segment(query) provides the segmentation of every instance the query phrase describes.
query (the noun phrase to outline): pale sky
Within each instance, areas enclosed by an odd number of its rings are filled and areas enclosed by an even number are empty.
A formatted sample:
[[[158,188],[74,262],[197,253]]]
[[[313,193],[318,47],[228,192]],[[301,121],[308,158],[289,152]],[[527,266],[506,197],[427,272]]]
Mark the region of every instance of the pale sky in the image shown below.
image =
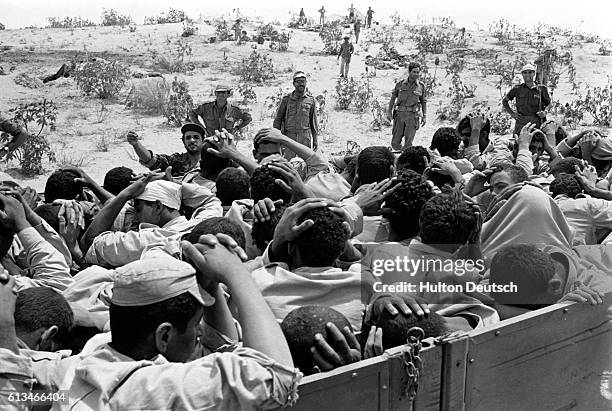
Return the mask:
[[[415,24],[419,18],[427,18],[430,23],[432,17],[452,16],[458,25],[474,30],[476,22],[485,30],[492,21],[504,18],[515,24],[529,28],[540,22],[556,25],[598,34],[603,37],[612,38],[612,25],[609,20],[612,15],[612,1],[598,0],[551,0],[529,1],[524,0],[506,1],[464,0],[453,1],[447,0],[406,1],[398,0],[374,0],[335,1],[318,0],[303,2],[306,15],[314,17],[318,16],[317,10],[323,5],[331,14],[346,14],[351,2],[362,13],[371,5],[375,11],[374,19],[385,23],[389,22],[389,16],[396,11]],[[78,16],[99,22],[102,8],[113,8],[123,14],[128,14],[133,17],[137,24],[142,24],[145,16],[154,16],[168,10],[170,6],[183,10],[191,17],[196,18],[201,14],[205,16],[214,16],[231,13],[232,8],[239,8],[245,16],[260,16],[267,21],[272,20],[289,21],[290,12],[298,13],[301,2],[292,2],[285,0],[250,0],[208,1],[176,0],[172,2],[157,0],[66,0],[52,1],[30,0],[0,0],[0,21],[9,29],[33,25],[42,26],[47,24],[46,17]]]

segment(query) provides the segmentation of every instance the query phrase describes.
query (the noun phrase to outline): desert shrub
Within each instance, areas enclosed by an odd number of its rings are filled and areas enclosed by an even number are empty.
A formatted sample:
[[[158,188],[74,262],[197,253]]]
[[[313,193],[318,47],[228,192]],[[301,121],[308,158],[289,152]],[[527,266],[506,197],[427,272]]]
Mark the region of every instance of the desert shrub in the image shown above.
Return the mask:
[[[178,127],[182,126],[183,122],[188,120],[188,115],[193,106],[193,100],[189,92],[189,88],[187,82],[183,81],[180,81],[175,77],[172,83],[167,103],[164,109],[164,115],[166,116],[168,124]]]
[[[600,44],[600,49],[599,47],[598,52],[602,55],[607,56],[611,55],[612,51],[612,44],[609,40],[605,40],[604,42]]]
[[[459,74],[465,69],[466,65],[466,60],[460,57],[451,58],[450,56],[447,56],[448,65],[445,67],[447,75],[447,76],[457,74]]]
[[[61,18],[57,17],[48,17],[47,19],[49,23],[48,28],[75,28],[95,26],[96,24],[90,20],[84,19],[80,17],[65,17]]]
[[[320,37],[324,44],[323,53],[333,55],[339,53],[341,40],[342,42],[343,29],[339,22],[335,21],[328,23],[326,22],[319,33],[319,37]]]
[[[491,75],[499,76],[496,85],[500,93],[500,97],[503,97],[509,88],[515,85],[515,81],[520,75],[520,69],[528,62],[524,56],[520,56],[517,60],[512,61],[508,60],[503,60],[498,57],[491,60],[481,60],[482,64],[480,68],[484,77]]]
[[[359,113],[364,113],[370,108],[372,101],[374,97],[372,88],[368,76],[357,82],[357,89],[352,100],[355,108]]]
[[[271,58],[267,55],[262,53],[257,50],[255,50],[247,57],[243,58],[236,68],[234,74],[239,75],[241,82],[249,82],[262,83],[268,80],[275,78],[274,67]]]
[[[268,23],[264,25],[262,24],[259,28],[258,26],[257,32],[259,36],[267,37],[271,38],[277,36],[278,36],[278,32],[271,23]]]
[[[320,94],[315,97],[316,104],[315,109],[316,109],[319,131],[325,131],[327,127],[328,123],[327,98],[327,90],[325,90]]]
[[[338,78],[335,88],[336,94],[336,108],[342,110],[347,110],[350,106],[358,90],[358,85],[356,81],[352,78]]]
[[[458,119],[465,106],[465,98],[473,98],[475,95],[476,85],[469,86],[463,83],[459,75],[458,74],[454,74],[451,80],[451,85],[447,94],[450,99],[450,103],[447,105],[440,105],[436,112],[438,119],[443,120],[454,121]]]
[[[238,87],[238,91],[241,96],[242,96],[242,104],[246,105],[247,104],[251,104],[256,102],[257,100],[257,96],[255,91],[250,83],[239,83]]]
[[[224,41],[232,39],[232,31],[231,31],[227,21],[224,19],[219,19],[215,20],[215,33],[217,41]]]
[[[26,175],[44,174],[44,169],[42,163],[43,158],[47,158],[51,163],[56,161],[55,155],[43,133],[47,128],[54,131],[57,114],[57,106],[50,100],[45,99],[41,102],[23,104],[13,109],[9,110],[14,121],[26,129],[29,135],[24,144],[14,151],[7,155],[6,160],[16,159],[19,162],[22,173]]]
[[[130,70],[118,61],[111,62],[101,59],[96,59],[98,60],[85,62],[78,66],[75,72],[75,79],[79,88],[87,95],[93,95],[99,98],[104,99],[112,98],[118,94],[130,76]]]
[[[292,32],[282,32],[272,37],[272,40],[269,46],[271,50],[287,51],[289,46],[289,42],[292,36]]]
[[[391,122],[387,119],[387,108],[385,104],[380,102],[378,99],[373,99],[370,107],[373,116],[373,120],[370,124],[371,129],[375,131],[380,131],[383,127],[387,127],[391,126]]]
[[[96,141],[95,147],[97,152],[108,152],[109,148],[109,143],[105,135],[101,135]]]
[[[513,120],[511,116],[507,113],[503,111],[498,111],[491,113],[492,112],[487,113],[490,120],[491,126],[491,131],[496,134],[503,135],[509,134],[513,127]]]
[[[401,17],[400,13],[397,11],[395,11],[390,17],[390,18],[393,23],[393,25],[398,26],[400,25],[402,20]]]
[[[183,37],[188,37],[196,34],[198,30],[193,21],[189,19],[187,19],[183,21],[183,31],[181,35]]]
[[[585,93],[581,93],[577,99],[566,105],[563,113],[567,119],[571,119],[574,124],[578,124],[584,117],[587,112],[593,119],[593,125],[605,127],[612,127],[612,78],[608,75],[608,83],[602,87],[591,87],[587,84]]]
[[[149,78],[132,85],[125,102],[126,108],[130,108],[135,110],[139,110],[147,114],[154,115],[164,114],[166,110],[166,106],[169,99],[171,88],[164,79],[154,78]]]
[[[274,118],[279,107],[282,99],[287,93],[283,91],[283,90],[280,86],[276,92],[276,93],[270,96],[266,97],[265,102],[265,106],[271,118]]]
[[[411,36],[416,43],[419,53],[428,53],[439,54],[444,52],[445,46],[450,42],[450,36],[446,33],[439,33],[425,26],[423,26]]]
[[[170,7],[169,12],[163,12],[158,16],[145,17],[144,24],[147,25],[161,24],[172,23],[178,23],[182,22],[187,19],[187,17],[184,11]]]
[[[102,20],[101,25],[104,26],[120,26],[122,27],[130,25],[133,21],[131,17],[127,15],[123,15],[119,14],[116,10],[112,9],[106,9],[104,8],[101,16]]]
[[[192,53],[192,48],[188,41],[179,38],[174,42],[170,37],[166,37],[166,53],[162,55],[155,50],[152,53],[152,57],[155,63],[156,68],[161,71],[165,71],[169,73],[182,73],[194,70],[195,66],[190,62],[188,61]]]

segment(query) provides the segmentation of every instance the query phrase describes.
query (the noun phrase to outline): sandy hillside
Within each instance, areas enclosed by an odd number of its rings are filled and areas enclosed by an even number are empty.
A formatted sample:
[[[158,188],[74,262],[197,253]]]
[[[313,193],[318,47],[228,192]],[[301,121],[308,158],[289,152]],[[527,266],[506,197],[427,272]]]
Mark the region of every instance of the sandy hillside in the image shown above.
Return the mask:
[[[21,103],[38,101],[44,98],[53,100],[59,110],[55,131],[49,133],[48,137],[59,163],[80,165],[93,177],[100,181],[108,169],[121,164],[142,171],[123,135],[133,129],[143,137],[143,144],[155,152],[170,153],[183,150],[179,130],[166,125],[163,116],[146,116],[124,107],[127,87],[117,99],[109,101],[84,96],[77,88],[73,78],[62,78],[38,88],[29,88],[16,84],[13,80],[22,72],[39,78],[54,73],[65,61],[79,52],[87,52],[108,59],[119,59],[136,72],[160,71],[153,63],[153,53],[169,55],[168,40],[176,43],[183,29],[180,23],[139,27],[132,34],[127,27],[95,27],[76,29],[29,29],[0,31],[0,64],[7,74],[0,76],[0,110],[4,113]],[[274,63],[276,79],[254,88],[258,101],[248,107],[254,118],[249,134],[273,123],[266,105],[266,97],[276,93],[279,87],[286,91],[292,90],[291,75],[297,68],[309,74],[309,89],[315,95],[327,90],[328,127],[320,138],[322,149],[329,154],[346,149],[346,140],[355,140],[361,145],[390,145],[390,127],[379,131],[371,131],[372,114],[335,110],[335,86],[339,69],[336,58],[321,54],[323,44],[316,32],[293,30],[288,52],[269,51],[268,43],[258,47],[269,54]],[[195,103],[199,104],[214,98],[211,90],[220,82],[237,85],[238,77],[231,74],[233,68],[253,50],[255,43],[237,45],[232,42],[209,44],[208,39],[214,32],[213,25],[197,24],[198,34],[183,40],[191,45],[194,54],[188,58],[197,68],[188,74],[163,74],[169,83],[175,77],[187,81]],[[607,81],[606,74],[612,72],[612,58],[598,55],[596,42],[572,47],[578,83],[602,86]],[[460,76],[465,84],[477,86],[476,97],[466,100],[468,110],[475,103],[483,103],[497,111],[500,99],[495,76],[482,76],[481,62],[468,51],[466,58],[467,66]],[[416,144],[428,144],[435,129],[450,124],[436,121],[436,109],[450,100],[446,95],[450,83],[445,71],[448,60],[445,53],[438,56],[440,60],[436,75],[442,84],[429,99],[428,124],[417,133]],[[517,44],[516,52],[506,52],[487,31],[471,32],[471,50],[489,49],[504,59],[514,59],[522,52],[533,60],[537,53]],[[406,75],[406,69],[393,70],[379,70],[371,82],[375,97],[386,105],[395,82]],[[358,77],[365,72],[364,58],[367,54],[376,55],[381,45],[363,41],[368,31],[364,30],[350,68],[351,75]],[[0,163],[0,171],[8,172],[18,180],[39,190],[43,189],[46,176],[25,178],[16,171],[17,163]],[[562,77],[554,97],[563,102],[572,97],[567,78]],[[413,41],[406,40],[394,45],[401,54],[417,53]],[[239,141],[239,148],[247,153],[251,151],[251,141]],[[435,55],[429,54],[427,60],[433,73]],[[57,165],[47,164],[45,169],[53,170]],[[255,26],[246,28],[252,34]],[[239,101],[240,97],[236,92],[234,98]]]

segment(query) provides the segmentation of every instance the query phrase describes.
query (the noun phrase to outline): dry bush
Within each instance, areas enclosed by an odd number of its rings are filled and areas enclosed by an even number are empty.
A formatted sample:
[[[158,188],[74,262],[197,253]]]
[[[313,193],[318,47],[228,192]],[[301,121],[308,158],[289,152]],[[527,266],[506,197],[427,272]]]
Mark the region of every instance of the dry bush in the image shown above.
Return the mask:
[[[130,73],[129,69],[118,61],[110,62],[102,59],[98,59],[94,61],[88,61],[79,65],[75,71],[75,79],[79,88],[87,95],[91,95],[103,99],[108,99],[117,95],[130,77]]]

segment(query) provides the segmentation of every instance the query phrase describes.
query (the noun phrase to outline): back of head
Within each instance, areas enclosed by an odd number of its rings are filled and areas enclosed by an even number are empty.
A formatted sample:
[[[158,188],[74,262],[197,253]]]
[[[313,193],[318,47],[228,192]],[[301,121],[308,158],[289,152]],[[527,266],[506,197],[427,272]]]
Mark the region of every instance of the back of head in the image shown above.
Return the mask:
[[[398,171],[396,183],[402,186],[387,196],[384,207],[391,210],[390,214],[386,215],[392,229],[401,239],[405,239],[416,236],[419,230],[419,216],[423,206],[434,194],[432,188],[423,176],[412,170],[408,169]]]
[[[312,305],[301,307],[294,310],[289,313],[282,322],[281,327],[286,339],[295,365],[306,375],[311,374],[313,370],[314,364],[310,349],[314,346],[315,338],[315,334],[321,334],[325,339],[327,336],[326,324],[332,322],[338,329],[342,330],[345,326],[351,328],[350,324],[346,318],[339,312],[329,307]]]
[[[461,194],[454,191],[453,192],[438,194],[432,198],[423,206],[420,217],[420,229],[419,234],[423,243],[433,245],[455,245],[458,247],[466,243],[474,234],[475,230],[479,230],[480,226],[480,215],[477,209],[466,202]]]
[[[187,236],[185,240],[193,244],[197,243],[200,236],[207,234],[225,234],[233,238],[240,247],[245,248],[246,244],[245,234],[244,233],[239,225],[225,217],[213,217],[206,219],[196,225],[191,232]]]
[[[149,339],[160,324],[167,322],[171,323],[179,333],[184,333],[191,318],[195,316],[201,306],[194,296],[187,291],[177,296],[153,304],[138,306],[121,306],[111,303],[109,309],[110,325],[113,344],[122,351],[127,351]]]
[[[289,204],[291,198],[291,194],[287,193],[282,187],[275,183],[276,178],[286,182],[286,180],[282,175],[271,169],[267,165],[263,165],[255,170],[252,175],[250,180],[251,190],[251,197],[256,202],[265,198],[269,198],[274,201],[279,199],[283,200],[284,204]]]
[[[65,298],[59,293],[47,287],[33,287],[21,290],[17,296],[14,315],[15,323],[15,328],[18,334],[32,332],[42,328],[47,329],[53,326],[58,326],[58,331],[53,338],[57,341],[65,343],[73,324],[74,316],[72,309]]]
[[[560,173],[551,183],[549,188],[553,198],[559,195],[566,195],[570,198],[575,198],[578,194],[582,192],[582,187],[576,177],[572,174]]]
[[[205,140],[202,147],[201,152],[200,167],[201,171],[206,172],[209,176],[216,175],[226,168],[230,166],[230,160],[226,158],[222,158],[208,152],[209,148],[217,149],[218,147],[213,143],[208,140]]]
[[[58,204],[42,204],[34,209],[34,212],[38,215],[44,220],[59,234],[59,218],[58,214],[62,206]]]
[[[297,248],[301,257],[303,265],[313,267],[322,267],[331,266],[342,253],[349,235],[343,223],[343,219],[325,206],[307,211],[302,215],[298,221],[298,225],[309,219],[313,221],[314,225],[309,228],[300,235],[297,239],[292,242]]]
[[[584,167],[582,162],[580,159],[573,157],[565,157],[567,158],[560,159],[550,167],[550,174],[556,177],[562,173],[571,174],[575,173],[575,167],[578,167],[581,171]]]
[[[129,168],[121,166],[113,168],[106,173],[103,184],[105,190],[116,196],[117,195],[131,184],[132,176],[134,172]]]
[[[221,172],[217,177],[216,182],[216,195],[221,201],[223,206],[230,206],[233,201],[250,198],[250,186],[249,175],[243,170],[238,168],[228,167]]]
[[[461,137],[455,128],[449,127],[442,127],[437,129],[433,136],[430,148],[432,151],[437,149],[441,156],[448,156],[454,158],[457,156],[461,141]]]
[[[382,146],[370,146],[362,150],[359,154],[357,160],[357,169],[356,171],[359,177],[359,183],[363,185],[381,181],[392,176],[395,159],[394,155],[389,148]]]
[[[413,327],[420,327],[425,333],[425,338],[441,336],[448,331],[443,319],[441,316],[433,312],[429,314],[426,318],[420,319],[413,315],[405,315],[399,309],[397,315],[391,315],[386,309],[379,313],[376,319],[372,319],[369,324],[365,324],[362,330],[361,336],[364,340],[369,333],[371,325],[382,328],[382,343],[385,350],[402,345],[407,343],[408,335],[409,330]]]
[[[253,242],[262,253],[273,238],[275,229],[287,207],[288,206],[281,205],[275,207],[275,211],[270,214],[270,220],[254,222],[251,231]]]
[[[490,270],[490,280],[491,284],[506,285],[513,283],[518,287],[515,293],[492,292],[491,296],[500,304],[514,305],[530,305],[545,296],[549,283],[555,273],[555,268],[553,260],[550,255],[540,250],[535,245],[521,244],[516,244],[503,247],[492,258]]]
[[[44,195],[46,203],[51,203],[57,199],[75,200],[82,192],[82,186],[74,181],[79,176],[70,171],[58,170],[51,174],[48,179],[45,186]]]
[[[430,158],[430,155],[428,151],[425,147],[419,146],[411,146],[402,151],[402,152],[398,158],[396,168],[398,172],[405,168],[413,170],[421,175],[425,171],[426,165],[425,157],[429,162]]]
[[[500,168],[499,166],[499,171],[507,174],[510,178],[513,184],[516,184],[527,181],[529,180],[529,176],[525,169],[515,164],[509,163],[504,163]]]

